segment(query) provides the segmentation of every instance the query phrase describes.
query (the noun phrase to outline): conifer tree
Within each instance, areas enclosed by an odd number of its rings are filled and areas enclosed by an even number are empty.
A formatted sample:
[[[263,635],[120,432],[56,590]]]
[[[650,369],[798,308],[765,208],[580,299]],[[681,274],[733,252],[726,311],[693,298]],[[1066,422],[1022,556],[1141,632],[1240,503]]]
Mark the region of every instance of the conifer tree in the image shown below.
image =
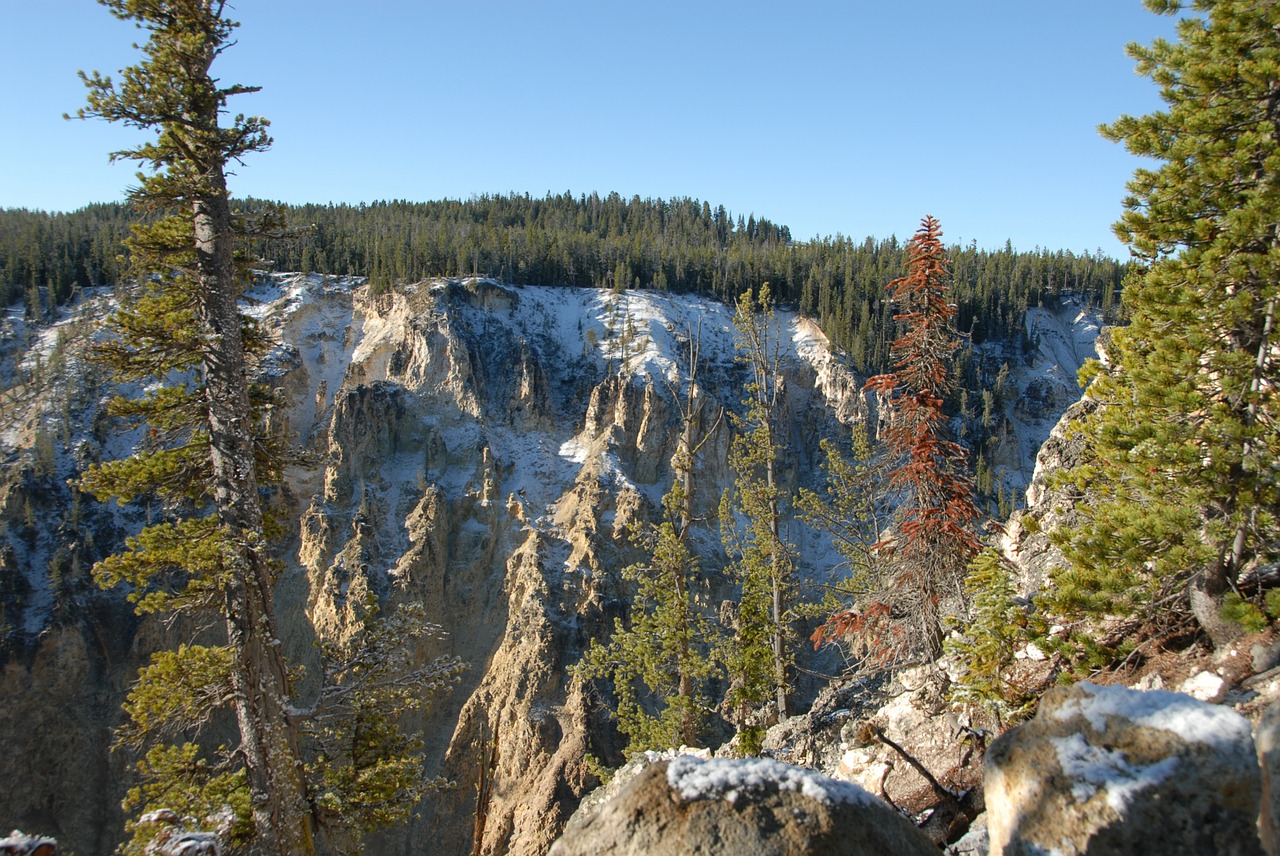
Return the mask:
[[[946,650],[960,663],[961,673],[949,689],[949,697],[954,702],[981,706],[991,713],[999,725],[1007,725],[1027,716],[1034,707],[1036,697],[1032,689],[1017,682],[1013,675],[1017,652],[1040,627],[1037,617],[1029,616],[1025,604],[1018,601],[1012,572],[998,551],[987,547],[975,557],[963,584],[972,606],[968,620],[959,627],[960,635],[946,639]]]
[[[887,284],[899,312],[893,317],[904,329],[891,348],[893,371],[867,380],[866,389],[875,391],[881,400],[881,439],[889,457],[888,488],[898,502],[892,559],[878,599],[833,618],[826,633],[853,633],[874,637],[877,658],[886,662],[915,654],[932,659],[941,652],[946,604],[962,604],[965,569],[980,547],[974,529],[979,513],[973,501],[973,486],[966,471],[964,447],[946,438],[945,396],[951,388],[950,361],[960,342],[953,323],[957,308],[948,300],[949,264],[937,220],[927,216],[908,245],[908,274]]]
[[[741,586],[733,638],[726,646],[724,657],[732,685],[728,702],[739,711],[737,725],[747,751],[754,749],[760,733],[746,718],[751,708],[770,701],[779,719],[786,718],[792,658],[788,643],[795,590],[795,552],[783,533],[783,493],[779,483],[778,452],[775,429],[782,388],[780,349],[768,282],[763,284],[755,296],[748,290],[740,296],[734,321],[743,358],[749,369],[743,415],[732,418],[737,431],[730,450],[729,463],[735,475],[734,487],[723,495],[720,507],[722,539],[733,562],[730,570]]]
[[[122,340],[108,352],[124,376],[141,377],[196,371],[198,383],[165,388],[132,405],[117,405],[116,413],[147,418],[165,442],[133,458],[103,465],[90,474],[86,483],[95,493],[128,499],[154,489],[166,500],[211,501],[213,514],[148,528],[129,551],[103,563],[96,573],[102,582],[131,581],[143,607],[209,605],[222,612],[228,639],[226,690],[234,700],[255,831],[267,853],[307,853],[313,849],[313,834],[306,807],[297,734],[287,712],[288,672],[279,648],[273,605],[273,574],[263,550],[264,521],[258,493],[259,445],[248,383],[244,323],[237,307],[240,280],[234,257],[234,223],[226,184],[225,165],[269,146],[265,120],[240,116],[225,129],[218,123],[229,98],[255,89],[236,85],[222,89],[211,75],[212,63],[228,45],[233,26],[217,0],[103,0],[113,14],[149,32],[141,64],[124,69],[119,84],[97,72],[82,76],[90,92],[79,117],[98,117],[155,132],[154,139],[112,156],[143,162],[152,172],[140,174],[130,200],[157,217],[136,227],[128,248],[144,292],[116,321]],[[184,567],[192,579],[175,593],[152,590],[158,569]],[[182,666],[143,674],[143,684],[179,677]]]
[[[1114,332],[1107,368],[1093,363],[1081,379],[1094,378],[1086,395],[1102,404],[1083,425],[1089,455],[1066,477],[1082,491],[1081,522],[1054,534],[1072,565],[1057,577],[1051,608],[1070,617],[1147,614],[1154,602],[1192,612],[1219,643],[1231,634],[1217,618],[1222,595],[1251,567],[1277,557],[1277,462],[1275,309],[1280,287],[1280,49],[1280,5],[1239,0],[1198,0],[1190,5],[1200,14],[1177,22],[1178,41],[1128,46],[1140,73],[1156,82],[1167,108],[1141,117],[1125,116],[1099,130],[1159,166],[1135,171],[1116,231],[1144,268],[1127,281],[1121,298],[1131,324]],[[1146,0],[1151,11],[1170,15],[1182,6],[1167,0]]]
[[[227,128],[219,125],[229,97],[256,90],[238,85],[221,88],[209,70],[235,30],[220,0],[102,0],[112,13],[148,32],[141,64],[124,69],[119,83],[96,72],[81,75],[90,92],[79,118],[98,117],[155,132],[150,141],[112,155],[144,164],[130,200],[147,215],[127,242],[134,285],[111,322],[117,337],[101,345],[100,354],[123,381],[144,382],[149,390],[141,399],[117,398],[109,408],[114,415],[148,425],[144,446],[131,457],[90,467],[82,486],[101,498],[159,498],[168,514],[127,541],[127,549],[98,563],[93,575],[103,587],[127,582],[139,612],[183,612],[202,626],[210,615],[219,618],[226,642],[157,653],[129,694],[122,740],[147,751],[126,807],[146,814],[132,825],[130,852],[143,852],[158,829],[146,819],[163,807],[204,826],[219,826],[232,844],[288,856],[313,852],[318,822],[356,833],[404,817],[421,792],[421,772],[396,718],[457,675],[458,663],[438,660],[414,671],[390,653],[429,629],[405,620],[370,629],[346,651],[348,667],[329,663],[327,685],[315,707],[302,711],[291,697],[293,677],[283,656],[273,602],[276,571],[266,549],[272,526],[264,515],[259,488],[280,478],[286,444],[267,432],[263,412],[272,395],[248,383],[267,344],[258,329],[237,310],[246,272],[237,259],[235,244],[250,232],[276,228],[271,214],[252,225],[230,210],[225,166],[270,145],[265,119],[237,116]],[[163,745],[163,741],[188,737],[226,705],[233,709],[240,739],[236,746]],[[333,750],[332,730],[358,738],[359,745]],[[322,759],[314,786],[307,781],[308,750]]]
[[[628,738],[628,753],[699,743],[711,706],[705,690],[717,670],[711,655],[716,630],[694,600],[694,584],[698,575],[698,562],[689,550],[678,523],[684,503],[682,482],[678,478],[664,500],[665,519],[657,525],[645,527],[635,534],[636,543],[651,554],[648,560],[623,569],[623,578],[637,585],[628,624],[618,618],[608,643],[593,642],[574,671],[583,679],[604,678],[611,680],[616,701],[615,714],[620,729]]]

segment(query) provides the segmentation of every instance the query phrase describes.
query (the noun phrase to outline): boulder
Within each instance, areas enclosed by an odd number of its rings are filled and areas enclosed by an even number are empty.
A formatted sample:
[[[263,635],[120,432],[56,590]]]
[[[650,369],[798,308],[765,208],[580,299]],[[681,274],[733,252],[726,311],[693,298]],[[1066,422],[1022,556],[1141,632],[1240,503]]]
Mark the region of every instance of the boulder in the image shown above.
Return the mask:
[[[60,851],[56,840],[48,837],[27,835],[19,830],[14,830],[7,836],[0,839],[0,856],[56,856]]]
[[[1202,701],[1216,704],[1224,699],[1229,688],[1229,684],[1222,676],[1210,671],[1201,671],[1187,679],[1179,686],[1179,691]]]
[[[1274,856],[1280,853],[1280,702],[1274,702],[1264,712],[1257,726],[1255,741],[1261,768],[1261,810],[1259,824],[1259,833],[1266,852]]]
[[[903,856],[937,856],[938,849],[904,817],[859,787],[769,759],[729,760],[683,756],[650,765],[629,785],[582,824],[572,824],[564,836],[552,846],[549,856],[673,856],[799,856],[815,852],[831,856],[880,856],[886,852]]]
[[[1208,704],[1182,694],[1082,683],[1046,693],[1035,719],[1004,734],[987,751],[985,780],[991,855],[1054,852],[1063,856],[1143,853],[1178,854],[1262,854],[1256,827],[1261,785],[1249,721],[1231,709]]]
[[[965,835],[944,850],[945,856],[987,856],[990,850],[990,845],[985,811],[973,821]]]

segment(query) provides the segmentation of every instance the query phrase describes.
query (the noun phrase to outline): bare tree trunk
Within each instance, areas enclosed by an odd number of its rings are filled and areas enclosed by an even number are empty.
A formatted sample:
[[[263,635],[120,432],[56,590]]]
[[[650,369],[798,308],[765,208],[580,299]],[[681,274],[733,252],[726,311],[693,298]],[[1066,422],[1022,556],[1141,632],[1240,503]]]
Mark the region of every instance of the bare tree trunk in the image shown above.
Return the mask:
[[[1223,596],[1227,592],[1226,578],[1222,562],[1216,562],[1213,567],[1206,567],[1191,580],[1188,593],[1192,612],[1201,627],[1209,637],[1215,649],[1220,650],[1244,633],[1244,628],[1238,623],[1223,618],[1221,611]]]
[[[1258,409],[1257,400],[1262,388],[1262,384],[1270,351],[1270,337],[1273,329],[1276,300],[1273,298],[1268,301],[1265,312],[1262,330],[1253,368],[1244,422],[1246,428],[1251,428],[1257,423]],[[1232,542],[1229,568],[1223,569],[1238,576],[1242,570],[1247,534],[1249,526],[1242,520],[1238,525]],[[1242,449],[1242,465],[1253,453],[1252,438],[1246,437]]]
[[[675,477],[680,482],[682,491],[678,537],[684,542],[693,523],[692,506],[693,434],[695,416],[685,412],[683,428],[674,461],[676,470]],[[694,745],[697,740],[695,718],[687,702],[693,698],[694,688],[692,677],[686,668],[681,668],[678,685],[678,697],[686,702],[681,729],[681,738],[688,745]],[[691,654],[688,628],[688,615],[684,613],[685,623],[681,630],[679,646],[679,658],[682,665],[688,662]],[[675,578],[677,596],[682,608],[687,608],[689,601],[688,582],[684,573],[676,573]],[[691,390],[690,399],[694,398]]]
[[[771,562],[773,567],[771,578],[772,595],[771,616],[774,628],[772,642],[776,688],[776,708],[780,721],[788,716],[787,703],[787,681],[783,626],[784,618],[783,591],[783,573],[781,562],[782,542],[780,524],[781,513],[777,499],[774,459],[771,454],[766,471],[766,482],[772,495],[770,501],[770,530],[773,541]]]
[[[231,216],[221,169],[212,182],[220,192],[194,202],[194,234],[200,281],[198,312],[208,340],[203,365],[210,436],[210,452],[217,514],[229,540],[227,560],[229,564],[224,603],[228,640],[232,653],[232,687],[256,826],[265,852],[289,856],[314,852],[314,843],[305,798],[296,734],[286,708],[287,672],[274,623],[273,580],[262,550],[262,516],[255,465],[254,437],[238,300],[239,291],[232,249]]]

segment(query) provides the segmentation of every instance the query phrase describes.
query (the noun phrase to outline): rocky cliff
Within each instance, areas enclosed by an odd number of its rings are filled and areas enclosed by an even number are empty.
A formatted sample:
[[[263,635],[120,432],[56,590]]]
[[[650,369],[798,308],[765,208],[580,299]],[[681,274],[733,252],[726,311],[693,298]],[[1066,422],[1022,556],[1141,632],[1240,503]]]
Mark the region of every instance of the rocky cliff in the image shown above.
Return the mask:
[[[277,602],[294,658],[307,664],[316,638],[340,639],[355,628],[370,595],[387,604],[416,601],[448,632],[431,653],[455,653],[471,665],[459,688],[429,713],[427,763],[459,784],[423,809],[411,825],[373,841],[370,853],[466,852],[471,843],[481,743],[496,739],[497,758],[481,853],[545,853],[584,792],[597,784],[586,756],[611,757],[617,749],[600,703],[566,680],[566,669],[624,608],[629,595],[617,570],[634,558],[626,532],[630,523],[651,517],[669,484],[680,424],[677,398],[689,385],[688,344],[701,342],[698,385],[709,403],[739,410],[744,372],[735,359],[730,308],[694,297],[647,293],[511,287],[483,280],[424,283],[373,297],[362,283],[314,276],[268,276],[248,293],[246,306],[278,339],[265,371],[286,397],[273,416],[311,454],[290,471],[275,500],[289,527],[277,550],[286,567]],[[137,435],[120,435],[100,414],[109,386],[82,357],[111,302],[108,292],[89,296],[57,327],[33,330],[10,316],[0,348],[0,371],[9,373],[0,414],[0,452],[5,456],[0,592],[6,642],[0,715],[0,776],[29,784],[0,795],[0,822],[58,835],[77,852],[105,852],[122,827],[117,806],[127,782],[127,759],[106,750],[125,688],[149,651],[196,632],[133,618],[118,593],[96,592],[87,568],[151,512],[145,505],[107,508],[77,494],[66,482],[87,462],[124,453]],[[812,484],[817,476],[818,440],[873,416],[860,386],[811,320],[780,312],[774,329],[784,347],[784,442],[791,485]],[[1017,389],[1047,389],[1025,413],[1010,413],[1010,477],[1028,479],[1027,460],[1073,394],[1045,379],[1067,358],[1039,335],[1030,358],[1015,365]],[[713,516],[727,483],[728,424],[721,420],[697,461],[694,510],[708,521],[694,538],[710,569],[722,562]],[[1058,368],[1072,377],[1092,320],[1068,303],[1028,322],[1070,340],[1075,364]],[[830,550],[797,522],[791,528],[809,577],[831,573]]]

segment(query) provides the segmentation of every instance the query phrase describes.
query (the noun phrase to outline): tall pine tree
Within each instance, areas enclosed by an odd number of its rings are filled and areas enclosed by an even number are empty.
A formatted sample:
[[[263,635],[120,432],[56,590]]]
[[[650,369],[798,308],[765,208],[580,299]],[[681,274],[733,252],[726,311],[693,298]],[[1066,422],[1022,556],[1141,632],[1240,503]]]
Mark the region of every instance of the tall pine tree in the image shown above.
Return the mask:
[[[707,685],[721,671],[712,656],[718,631],[699,607],[696,588],[699,578],[698,560],[690,550],[689,535],[694,522],[694,473],[697,456],[721,422],[722,410],[707,424],[706,399],[698,382],[701,343],[700,328],[688,330],[688,384],[683,393],[673,384],[668,387],[680,410],[682,425],[677,448],[672,460],[673,483],[663,502],[664,519],[656,525],[646,525],[633,532],[633,541],[650,555],[648,560],[623,569],[624,578],[636,584],[629,625],[618,619],[608,643],[593,641],[576,670],[582,678],[607,678],[612,680],[619,728],[629,739],[628,752],[699,744],[712,711]]]
[[[112,155],[147,165],[130,201],[156,218],[136,227],[129,249],[145,295],[117,319],[122,341],[111,353],[120,371],[136,377],[194,370],[199,382],[164,389],[118,411],[146,418],[172,441],[131,459],[102,466],[88,480],[95,493],[131,497],[152,487],[168,500],[210,501],[212,515],[149,528],[130,551],[99,569],[102,580],[128,579],[146,592],[158,567],[187,567],[193,578],[177,597],[217,605],[228,634],[227,690],[234,700],[255,831],[269,853],[306,853],[314,849],[296,732],[287,709],[288,672],[279,647],[273,604],[274,576],[264,550],[264,523],[259,494],[259,427],[250,401],[244,323],[237,306],[241,282],[234,256],[235,227],[226,182],[225,165],[271,145],[264,119],[239,116],[226,128],[219,123],[230,97],[256,90],[238,84],[222,88],[210,72],[215,59],[228,47],[235,24],[223,16],[224,3],[214,0],[102,0],[112,13],[148,32],[141,64],[123,69],[119,83],[96,72],[82,77],[90,92],[79,117],[98,117],[155,132],[152,140]],[[194,572],[184,553],[199,554]]]
[[[267,342],[237,307],[247,272],[236,258],[236,243],[252,232],[276,227],[270,215],[251,225],[230,209],[225,166],[270,145],[264,119],[237,116],[227,128],[219,124],[230,97],[255,90],[245,86],[220,87],[210,70],[235,30],[220,0],[102,0],[112,13],[148,32],[141,64],[124,69],[119,83],[96,72],[82,75],[90,94],[79,118],[98,117],[155,132],[152,140],[113,154],[147,166],[130,198],[146,215],[127,243],[134,282],[112,322],[116,335],[100,352],[123,380],[145,383],[143,398],[112,401],[114,415],[149,425],[143,445],[132,457],[95,466],[84,476],[84,486],[100,497],[160,499],[168,519],[142,529],[123,552],[99,562],[93,573],[104,587],[126,582],[140,612],[184,612],[200,623],[215,614],[225,633],[224,645],[188,646],[156,655],[129,694],[123,740],[147,751],[126,807],[146,814],[134,824],[131,852],[143,852],[159,830],[154,809],[166,808],[200,826],[218,826],[231,843],[279,856],[310,853],[321,824],[338,832],[329,842],[341,846],[374,827],[404,819],[427,787],[413,737],[402,734],[397,717],[452,681],[460,664],[442,659],[416,669],[406,653],[414,639],[434,629],[403,614],[371,626],[347,648],[330,650],[319,700],[306,711],[291,696],[293,678],[282,654],[273,601],[275,567],[266,551],[269,533],[259,488],[279,478],[285,445],[266,431],[263,409],[272,396],[248,383]],[[227,704],[233,709],[240,739],[234,748],[164,742],[189,736]]]
[[[1280,5],[1242,0],[1197,0],[1192,7],[1201,14],[1178,21],[1178,41],[1129,46],[1140,73],[1156,82],[1167,108],[1141,117],[1124,116],[1100,131],[1160,165],[1135,171],[1116,231],[1145,269],[1127,282],[1121,299],[1132,323],[1115,331],[1107,368],[1093,365],[1088,395],[1102,404],[1085,422],[1089,457],[1068,476],[1082,491],[1082,522],[1055,535],[1073,564],[1057,577],[1053,608],[1069,616],[1138,614],[1157,601],[1190,609],[1219,643],[1232,634],[1217,616],[1221,597],[1250,567],[1277,559],[1277,460],[1275,310],[1280,284]],[[1147,0],[1151,11],[1170,15],[1182,4]]]
[[[712,622],[696,602],[694,586],[698,577],[698,561],[690,551],[679,525],[684,502],[683,486],[678,478],[664,500],[665,520],[635,532],[634,542],[649,553],[647,561],[624,568],[623,577],[637,585],[627,624],[618,618],[608,643],[593,642],[574,671],[583,679],[604,678],[611,680],[616,701],[615,714],[621,731],[628,737],[628,753],[699,744],[711,709],[707,688],[719,671],[710,654],[716,635]]]
[[[859,422],[851,430],[850,457],[846,457],[836,443],[824,438],[819,444],[825,455],[825,486],[821,493],[801,488],[796,505],[808,525],[828,533],[836,550],[844,560],[843,574],[825,585],[822,597],[804,608],[807,614],[825,616],[844,613],[848,604],[874,600],[880,590],[882,566],[875,553],[881,538],[881,526],[885,500],[884,484],[885,474],[883,461],[874,456],[865,423]],[[825,635],[821,629],[818,635],[820,640]]]
[[[786,718],[791,679],[792,657],[788,643],[795,595],[795,553],[784,532],[784,496],[780,483],[778,443],[775,432],[782,392],[779,343],[769,284],[764,282],[754,297],[749,289],[740,296],[734,321],[742,360],[749,366],[744,413],[732,420],[738,432],[730,449],[729,464],[735,475],[733,491],[725,490],[720,507],[722,538],[729,555],[735,558],[730,570],[741,586],[734,636],[725,647],[724,658],[732,684],[728,702],[739,711],[737,724],[746,752],[755,751],[761,731],[748,717],[754,707],[770,701],[779,720]]]

